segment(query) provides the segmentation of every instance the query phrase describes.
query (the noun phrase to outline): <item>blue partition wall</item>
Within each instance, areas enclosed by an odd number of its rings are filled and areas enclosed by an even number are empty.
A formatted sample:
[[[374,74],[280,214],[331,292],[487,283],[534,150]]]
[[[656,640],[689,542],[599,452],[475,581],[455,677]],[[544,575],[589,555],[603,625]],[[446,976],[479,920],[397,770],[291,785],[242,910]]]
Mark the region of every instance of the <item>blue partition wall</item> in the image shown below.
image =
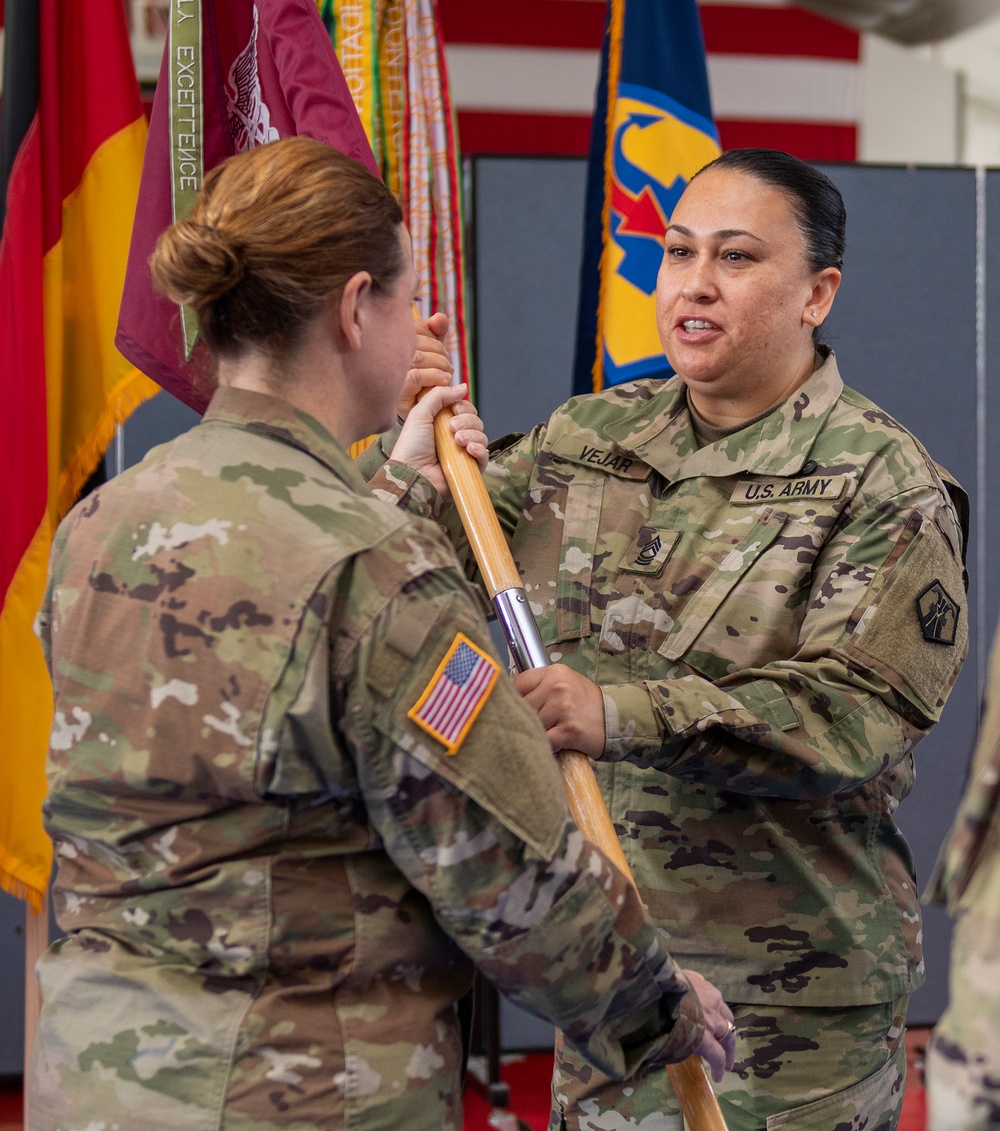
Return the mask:
[[[940,725],[917,750],[917,785],[900,810],[899,820],[914,849],[921,884],[925,883],[960,796],[975,734],[986,653],[1000,609],[1000,567],[992,563],[1000,548],[1000,488],[1000,466],[991,453],[1000,449],[1000,303],[987,301],[993,280],[1000,280],[1000,170],[983,173],[965,169],[836,166],[825,169],[844,193],[848,211],[848,245],[844,281],[826,332],[847,383],[865,392],[915,432],[934,457],[960,479],[972,497],[973,533],[969,550],[971,654]],[[585,164],[577,159],[477,158],[471,165],[471,231],[474,255],[474,311],[480,408],[492,436],[529,428],[569,396],[580,264]],[[20,1073],[22,1063],[23,907],[0,892],[0,1075]],[[137,411],[123,429],[125,464],[192,424],[197,416],[163,393]],[[909,1017],[917,1023],[934,1021],[946,1002],[949,923],[940,908],[926,909],[927,985],[914,996]],[[548,1044],[551,1030],[506,1006],[503,1013],[504,1045],[510,1049]]]

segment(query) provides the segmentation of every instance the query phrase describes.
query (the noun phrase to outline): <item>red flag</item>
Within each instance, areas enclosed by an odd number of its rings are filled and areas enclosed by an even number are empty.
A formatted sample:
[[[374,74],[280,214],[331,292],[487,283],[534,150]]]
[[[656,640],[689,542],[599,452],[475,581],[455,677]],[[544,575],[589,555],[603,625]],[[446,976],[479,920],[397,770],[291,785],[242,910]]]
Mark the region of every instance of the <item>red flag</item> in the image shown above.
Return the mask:
[[[4,86],[0,112],[0,333],[5,355],[0,366],[0,475],[5,487],[0,504],[0,886],[39,906],[50,875],[51,846],[41,824],[41,803],[45,792],[44,761],[52,710],[51,686],[32,623],[43,595],[51,534],[97,465],[116,425],[156,388],[115,352],[112,343],[146,131],[121,0],[64,5],[55,0],[19,0],[6,6]]]
[[[148,261],[160,232],[189,211],[206,172],[230,155],[280,137],[303,134],[322,140],[379,174],[370,146],[314,0],[187,0],[171,6],[171,26],[155,95],[116,340],[119,349],[145,373],[190,406],[202,412],[212,392],[204,379],[208,361],[200,344],[186,357],[194,336],[183,312],[153,289]]]

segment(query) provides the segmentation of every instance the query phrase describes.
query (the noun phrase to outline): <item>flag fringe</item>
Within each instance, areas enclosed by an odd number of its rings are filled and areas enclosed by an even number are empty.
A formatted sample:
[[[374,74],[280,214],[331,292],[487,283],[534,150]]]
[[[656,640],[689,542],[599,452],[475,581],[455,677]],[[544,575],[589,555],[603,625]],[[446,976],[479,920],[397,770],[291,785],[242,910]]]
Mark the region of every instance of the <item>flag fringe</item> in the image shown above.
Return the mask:
[[[0,864],[0,888],[12,896],[29,904],[37,915],[41,912],[45,893],[34,886],[16,877]]]
[[[604,194],[602,204],[601,237],[602,245],[599,266],[599,281],[595,354],[592,372],[593,392],[599,392],[603,386],[603,367],[604,313],[607,295],[609,244],[614,155],[613,150],[614,126],[624,30],[624,16],[625,0],[611,0],[609,27],[607,96],[604,161]]]
[[[105,406],[88,436],[69,460],[59,479],[53,528],[76,503],[80,492],[102,459],[114,435],[116,427],[124,422],[143,402],[162,390],[137,369],[133,367],[111,392]]]

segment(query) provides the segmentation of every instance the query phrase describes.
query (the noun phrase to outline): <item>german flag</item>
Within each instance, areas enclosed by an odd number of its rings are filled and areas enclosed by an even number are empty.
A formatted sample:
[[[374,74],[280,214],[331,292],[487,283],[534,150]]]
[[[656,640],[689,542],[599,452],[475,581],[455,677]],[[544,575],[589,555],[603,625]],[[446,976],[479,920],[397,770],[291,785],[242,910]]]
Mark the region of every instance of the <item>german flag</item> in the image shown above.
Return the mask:
[[[57,0],[5,0],[4,83],[0,105],[0,359],[0,513],[0,886],[39,908],[50,875],[51,848],[40,821],[45,790],[44,767],[52,710],[52,688],[32,625],[44,591],[50,543],[55,528],[97,466],[118,422],[157,388],[118,353],[113,344],[146,133],[122,0],[61,3]]]

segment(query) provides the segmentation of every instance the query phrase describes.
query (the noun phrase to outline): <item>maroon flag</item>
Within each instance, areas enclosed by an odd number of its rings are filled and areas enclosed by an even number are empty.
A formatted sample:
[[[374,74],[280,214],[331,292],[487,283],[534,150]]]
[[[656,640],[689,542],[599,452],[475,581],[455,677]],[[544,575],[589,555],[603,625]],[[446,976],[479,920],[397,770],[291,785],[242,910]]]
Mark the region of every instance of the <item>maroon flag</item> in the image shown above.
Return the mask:
[[[207,355],[197,341],[190,314],[154,291],[148,261],[160,232],[189,212],[206,172],[229,156],[281,137],[304,134],[326,142],[378,174],[376,163],[329,37],[314,0],[176,0],[171,5],[171,25],[155,94],[116,337],[117,348],[138,368],[191,407],[202,412],[210,396]]]

